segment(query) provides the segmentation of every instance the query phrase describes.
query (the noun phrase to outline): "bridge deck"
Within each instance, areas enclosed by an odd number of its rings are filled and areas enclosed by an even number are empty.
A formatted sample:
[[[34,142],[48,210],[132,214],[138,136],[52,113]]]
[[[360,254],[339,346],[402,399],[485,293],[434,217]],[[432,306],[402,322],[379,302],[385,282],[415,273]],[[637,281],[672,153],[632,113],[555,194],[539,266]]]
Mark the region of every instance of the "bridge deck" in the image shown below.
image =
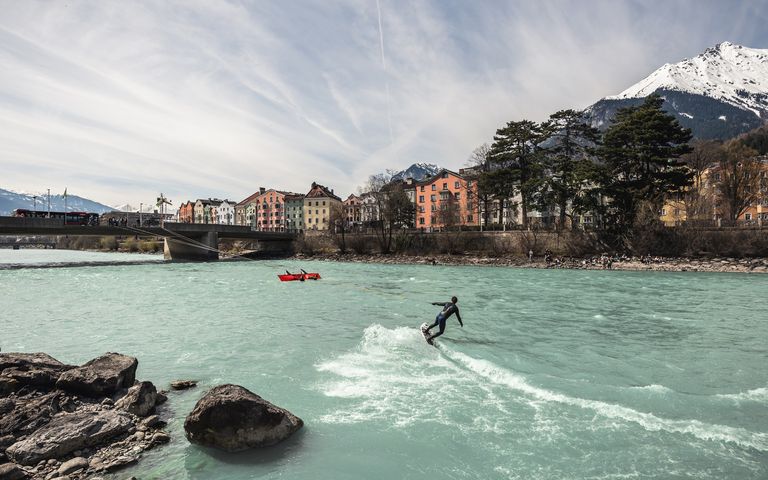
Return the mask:
[[[174,233],[190,237],[197,237],[209,233],[216,233],[219,239],[246,239],[266,241],[280,241],[291,240],[295,238],[295,234],[284,232],[266,232],[254,231],[248,226],[209,224],[194,224],[165,222],[165,228],[155,227],[144,227],[138,228],[132,227],[63,225],[62,220],[38,218],[0,217],[0,235],[60,235],[103,236],[126,236],[130,235],[147,236],[170,236]]]

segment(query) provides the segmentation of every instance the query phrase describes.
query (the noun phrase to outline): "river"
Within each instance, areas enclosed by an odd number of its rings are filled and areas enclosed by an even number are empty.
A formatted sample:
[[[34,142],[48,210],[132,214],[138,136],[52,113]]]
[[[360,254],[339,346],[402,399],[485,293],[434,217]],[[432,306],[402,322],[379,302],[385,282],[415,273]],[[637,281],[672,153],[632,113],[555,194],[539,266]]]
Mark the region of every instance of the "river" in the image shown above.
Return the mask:
[[[138,357],[138,378],[165,388],[174,379],[198,379],[197,389],[172,393],[161,413],[168,418],[172,442],[145,455],[140,463],[114,478],[169,479],[628,479],[768,479],[768,308],[765,303],[768,275],[601,271],[355,264],[287,260],[173,264],[154,264],[0,270],[2,301],[0,344],[2,351],[47,352],[63,362],[79,364],[110,350]],[[302,417],[306,428],[280,446],[260,452],[228,455],[207,451],[189,444],[183,434],[183,419],[206,389],[221,383],[237,383]],[[458,295],[464,329],[452,317],[437,349],[426,344],[417,329],[422,322],[433,320],[438,308],[429,302],[444,301]],[[96,261],[74,252],[48,253],[0,250],[0,263],[34,264]],[[301,269],[321,272],[322,281],[279,283],[276,274]]]

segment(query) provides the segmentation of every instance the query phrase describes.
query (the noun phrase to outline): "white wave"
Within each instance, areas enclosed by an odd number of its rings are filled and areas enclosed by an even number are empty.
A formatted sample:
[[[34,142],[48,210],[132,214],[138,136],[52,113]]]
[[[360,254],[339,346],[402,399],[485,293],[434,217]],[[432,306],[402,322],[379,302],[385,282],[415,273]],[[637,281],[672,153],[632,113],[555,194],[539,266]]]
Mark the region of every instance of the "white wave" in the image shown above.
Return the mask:
[[[635,423],[649,431],[665,431],[671,433],[689,434],[701,440],[719,441],[733,443],[743,447],[756,449],[762,451],[768,451],[768,434],[751,432],[744,429],[714,424],[708,424],[695,420],[674,420],[661,418],[649,413],[641,412],[619,405],[600,401],[576,398],[530,385],[521,377],[486,360],[476,359],[446,347],[442,347],[443,353],[489,381],[524,393],[539,400],[564,404],[592,410],[604,417]]]
[[[356,423],[377,420],[384,420],[397,428],[419,422],[436,422],[460,429],[499,434],[508,430],[508,419],[511,413],[507,407],[509,400],[498,396],[486,385],[478,385],[476,376],[450,361],[436,349],[425,343],[418,329],[404,327],[388,329],[380,325],[371,325],[364,331],[363,338],[356,348],[335,358],[324,361],[316,365],[318,371],[331,374],[332,378],[317,385],[324,395],[344,400],[338,408],[320,417],[324,423]],[[478,412],[471,424],[457,424],[454,413],[462,410],[466,404],[479,404],[488,405],[492,409]]]
[[[652,393],[661,394],[676,393],[671,389],[662,385],[654,384],[650,384],[652,385],[635,386],[626,387],[631,390],[638,390],[647,391]]]
[[[717,397],[737,401],[750,401],[764,403],[768,403],[768,388],[763,387],[742,392],[734,394],[722,394],[714,395]]]

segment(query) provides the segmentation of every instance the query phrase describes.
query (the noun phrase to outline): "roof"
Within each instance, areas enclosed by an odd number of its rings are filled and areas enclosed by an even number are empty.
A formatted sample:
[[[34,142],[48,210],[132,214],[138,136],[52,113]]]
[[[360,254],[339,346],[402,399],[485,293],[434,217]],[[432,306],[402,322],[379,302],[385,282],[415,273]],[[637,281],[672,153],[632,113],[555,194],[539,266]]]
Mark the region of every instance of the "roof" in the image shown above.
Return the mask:
[[[456,172],[443,168],[434,175],[430,177],[428,177],[421,181],[414,183],[420,185],[428,185],[433,183],[441,178],[444,173],[448,173],[464,180],[464,176]]]
[[[249,203],[250,203],[258,197],[261,193],[262,192],[258,191],[256,192],[245,199],[237,203],[236,206],[243,206]]]
[[[330,198],[335,199],[341,201],[341,199],[333,193],[333,191],[322,185],[313,182],[310,191],[306,194],[305,198]]]

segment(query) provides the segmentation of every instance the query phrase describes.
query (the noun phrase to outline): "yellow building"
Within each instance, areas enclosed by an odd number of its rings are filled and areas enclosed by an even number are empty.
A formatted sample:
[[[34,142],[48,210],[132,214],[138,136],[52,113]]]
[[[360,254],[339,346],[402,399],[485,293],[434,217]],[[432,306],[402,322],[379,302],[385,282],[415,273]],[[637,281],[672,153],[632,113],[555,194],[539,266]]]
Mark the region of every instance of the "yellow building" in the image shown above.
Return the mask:
[[[331,222],[331,212],[335,207],[339,212],[343,212],[343,205],[341,199],[334,194],[333,190],[313,182],[311,189],[304,198],[303,215],[304,213],[304,231],[309,231],[328,230]]]
[[[716,185],[721,179],[721,165],[713,164],[703,171],[701,176],[694,183],[690,190],[698,194],[694,197],[689,193],[681,193],[667,198],[659,214],[662,222],[667,226],[675,226],[689,220],[688,207],[697,208],[700,212],[694,220],[718,220],[726,217]],[[759,169],[758,178],[755,184],[756,191],[754,201],[740,214],[736,220],[748,224],[759,224],[764,225],[768,220],[768,157],[759,158]]]

